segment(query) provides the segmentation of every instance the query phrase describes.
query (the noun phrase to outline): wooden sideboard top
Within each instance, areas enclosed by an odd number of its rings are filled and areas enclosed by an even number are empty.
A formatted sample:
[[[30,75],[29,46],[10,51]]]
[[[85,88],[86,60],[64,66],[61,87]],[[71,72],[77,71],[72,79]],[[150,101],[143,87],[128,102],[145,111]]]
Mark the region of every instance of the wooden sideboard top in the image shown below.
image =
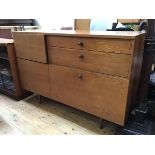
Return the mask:
[[[7,44],[15,42],[12,40],[14,39],[10,39],[0,38],[0,45],[3,44]]]
[[[92,37],[109,38],[114,38],[129,39],[133,39],[137,36],[142,34],[146,34],[144,32],[136,31],[95,31],[79,30],[54,30],[50,31],[36,30],[31,30],[29,31],[22,31],[12,32],[15,33],[32,33],[48,35],[66,36],[87,37]]]

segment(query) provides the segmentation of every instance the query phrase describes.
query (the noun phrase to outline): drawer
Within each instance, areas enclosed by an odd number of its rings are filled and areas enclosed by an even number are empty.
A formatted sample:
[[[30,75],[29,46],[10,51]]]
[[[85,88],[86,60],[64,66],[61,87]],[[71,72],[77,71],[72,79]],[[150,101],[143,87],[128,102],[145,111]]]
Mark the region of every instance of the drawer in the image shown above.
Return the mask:
[[[47,43],[48,47],[52,46],[74,49],[81,49],[88,50],[99,51],[117,53],[122,53],[131,54],[133,50],[133,44],[132,40],[118,39],[112,39],[94,38],[90,38],[72,37],[54,36],[47,36]]]
[[[110,53],[98,52],[89,51],[70,49],[60,48],[54,47],[50,47],[48,50],[48,52],[49,62],[55,64],[70,67],[86,70],[91,71],[108,74],[126,77],[128,77],[129,73],[130,63],[131,55],[121,54]]]
[[[39,62],[46,63],[47,63],[47,56],[45,48],[45,39],[43,34],[32,34],[26,33],[28,34],[22,33],[13,33],[13,37],[15,46],[16,53],[16,57],[21,58],[22,58]]]
[[[48,64],[44,64],[27,60],[22,59],[18,58],[17,60],[18,66],[20,77],[21,84],[24,89],[31,91],[40,95],[42,95],[48,97],[50,96],[49,76],[49,69]]]
[[[50,71],[51,93],[51,98],[55,100],[66,104],[97,116],[112,122],[122,125],[124,125],[125,113],[126,104],[127,100],[128,88],[128,80],[123,78],[118,78],[110,76],[104,75],[98,73],[94,73],[66,67],[55,65],[50,65]]]

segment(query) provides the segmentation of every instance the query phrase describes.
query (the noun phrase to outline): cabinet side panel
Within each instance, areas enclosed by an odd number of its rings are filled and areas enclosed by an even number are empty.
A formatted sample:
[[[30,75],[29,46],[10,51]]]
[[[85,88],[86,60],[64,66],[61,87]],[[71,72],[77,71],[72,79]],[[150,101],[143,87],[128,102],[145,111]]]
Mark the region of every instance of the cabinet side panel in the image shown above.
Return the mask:
[[[143,35],[137,36],[135,40],[133,42],[134,47],[133,50],[132,60],[131,64],[130,79],[128,94],[128,100],[126,108],[126,120],[128,117],[129,113],[136,103],[138,96],[138,87],[140,79],[140,77],[142,66],[143,57],[144,41],[144,33]]]

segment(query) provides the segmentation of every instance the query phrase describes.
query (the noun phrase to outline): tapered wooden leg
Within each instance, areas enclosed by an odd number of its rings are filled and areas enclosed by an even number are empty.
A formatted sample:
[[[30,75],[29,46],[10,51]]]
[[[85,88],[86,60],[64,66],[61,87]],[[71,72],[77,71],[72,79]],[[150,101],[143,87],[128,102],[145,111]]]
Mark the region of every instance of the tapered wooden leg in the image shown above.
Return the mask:
[[[39,100],[40,105],[42,102],[43,97],[40,95],[38,96]]]
[[[106,121],[101,118],[100,119],[100,129],[103,129],[106,125]]]

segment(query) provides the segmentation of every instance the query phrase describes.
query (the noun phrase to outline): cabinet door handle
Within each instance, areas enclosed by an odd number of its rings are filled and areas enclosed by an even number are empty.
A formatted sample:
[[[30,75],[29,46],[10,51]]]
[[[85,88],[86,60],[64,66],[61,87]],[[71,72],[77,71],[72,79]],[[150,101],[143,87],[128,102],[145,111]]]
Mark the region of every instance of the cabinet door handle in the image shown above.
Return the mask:
[[[82,47],[84,46],[84,43],[81,41],[77,44]]]
[[[78,74],[78,78],[82,80],[83,79],[83,75],[82,74]]]
[[[82,60],[84,59],[84,55],[82,53],[81,56],[80,54],[78,58]]]

